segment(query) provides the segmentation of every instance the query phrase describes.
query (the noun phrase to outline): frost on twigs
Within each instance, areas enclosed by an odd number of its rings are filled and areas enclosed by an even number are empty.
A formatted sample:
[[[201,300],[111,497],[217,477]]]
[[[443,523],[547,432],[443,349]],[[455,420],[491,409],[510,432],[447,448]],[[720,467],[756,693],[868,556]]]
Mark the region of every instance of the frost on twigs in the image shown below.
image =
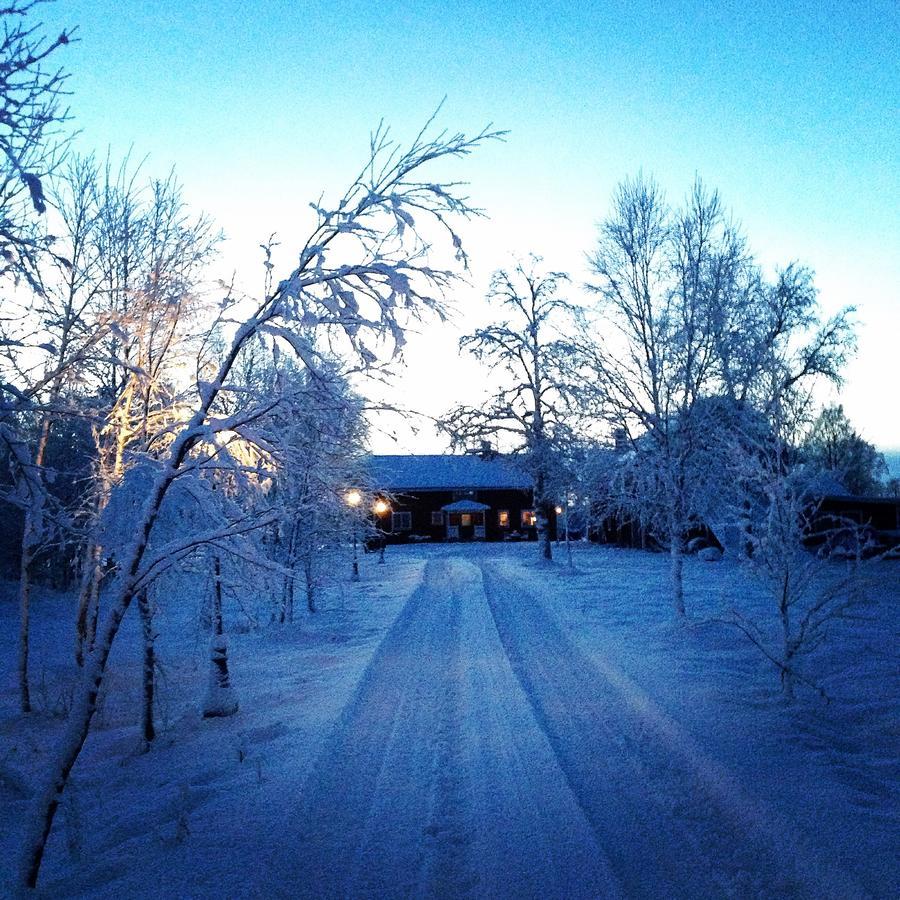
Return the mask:
[[[55,38],[44,37],[41,27],[27,18],[37,3],[32,0],[8,0],[0,9],[0,159],[0,173],[4,187],[0,200],[0,275],[12,275],[15,280],[23,279],[38,294],[41,290],[41,279],[38,269],[41,253],[50,250],[53,240],[39,220],[47,211],[46,180],[62,157],[60,146],[66,144],[59,134],[59,127],[69,116],[61,101],[65,94],[66,73],[55,65],[56,51],[70,42],[70,32],[64,31]]]
[[[825,672],[817,670],[817,652],[840,627],[848,627],[866,602],[863,530],[853,521],[830,520],[822,515],[812,473],[793,461],[791,452],[776,438],[752,440],[744,433],[742,442],[735,442],[730,472],[734,485],[734,514],[743,526],[749,549],[743,564],[768,596],[767,616],[755,615],[743,607],[742,598],[732,598],[729,609],[716,621],[737,628],[777,670],[785,700],[792,701],[800,684],[828,699],[823,683]],[[831,553],[836,545],[854,549],[849,559],[835,560]]]
[[[34,887],[61,794],[88,735],[109,656],[124,617],[135,596],[167,566],[204,546],[214,548],[216,561],[222,553],[263,560],[238,539],[277,525],[278,514],[265,504],[267,472],[283,459],[276,429],[263,428],[282,404],[280,389],[270,394],[226,390],[241,358],[255,340],[287,344],[310,379],[318,380],[325,356],[354,359],[359,368],[369,372],[380,357],[396,355],[402,346],[404,329],[411,318],[443,313],[444,294],[466,259],[456,224],[459,218],[478,214],[453,184],[424,179],[420,173],[442,159],[465,156],[482,143],[501,136],[488,128],[471,138],[461,134],[430,134],[431,119],[405,150],[389,138],[388,130],[381,125],[372,136],[368,160],[338,202],[329,208],[319,203],[315,227],[299,248],[297,267],[285,279],[272,281],[252,314],[237,326],[228,345],[220,340],[225,327],[236,323],[224,317],[236,308],[231,302],[222,303],[197,354],[196,376],[203,384],[179,404],[177,421],[164,424],[164,434],[156,433],[144,453],[154,458],[147,487],[134,507],[133,525],[116,558],[116,578],[104,598],[106,616],[84,668],[83,686],[57,752],[53,756],[28,817],[20,861],[22,887]],[[243,484],[260,488],[234,518],[226,507],[226,521],[205,523],[197,532],[185,522],[185,534],[167,539],[156,531],[166,518],[166,500],[175,485],[187,486],[196,509],[211,508],[212,487],[204,494],[201,479],[215,483],[215,494],[231,503]],[[225,667],[224,640],[213,639],[211,708],[226,709],[235,705],[221,676]],[[447,268],[431,263],[440,241],[455,257]]]
[[[468,262],[457,227],[459,219],[482,214],[457,192],[461,185],[420,180],[419,169],[439,159],[465,156],[483,142],[501,137],[503,133],[486,129],[473,137],[445,132],[429,136],[430,120],[408,148],[401,149],[383,124],[371,136],[369,160],[338,201],[329,207],[320,202],[311,205],[317,216],[316,226],[300,250],[297,268],[277,285],[260,310],[258,325],[280,319],[282,323],[327,332],[330,341],[338,332],[366,367],[377,360],[376,347],[394,355],[402,349],[405,322],[429,313],[443,316],[445,292],[457,276],[454,267]],[[451,266],[437,267],[429,261],[438,253],[448,253],[453,257]],[[284,333],[279,334],[299,352],[293,340]]]
[[[550,522],[557,498],[563,491],[565,457],[572,444],[575,417],[572,402],[575,391],[574,349],[565,332],[577,315],[576,306],[559,295],[569,278],[563,273],[548,270],[539,257],[533,255],[510,270],[498,270],[492,277],[488,298],[497,308],[499,320],[462,338],[459,346],[504,376],[500,389],[478,406],[458,406],[438,421],[438,427],[447,433],[454,449],[470,449],[474,446],[492,447],[495,441],[512,448],[515,461],[532,479],[535,522],[542,560],[552,561]]]
[[[684,540],[701,525],[717,523],[721,496],[732,488],[724,474],[723,440],[749,424],[774,427],[777,415],[789,441],[810,404],[811,390],[820,383],[840,384],[840,371],[853,345],[849,308],[827,319],[821,318],[811,271],[791,263],[770,280],[748,250],[748,242],[717,194],[697,179],[680,208],[671,208],[655,180],[640,175],[621,184],[614,195],[612,214],[601,223],[596,250],[591,258],[597,307],[586,319],[584,347],[588,399],[614,432],[621,462],[610,501],[621,526],[637,525],[644,538],[653,537],[670,551],[673,608],[680,621],[686,618],[683,570]]]

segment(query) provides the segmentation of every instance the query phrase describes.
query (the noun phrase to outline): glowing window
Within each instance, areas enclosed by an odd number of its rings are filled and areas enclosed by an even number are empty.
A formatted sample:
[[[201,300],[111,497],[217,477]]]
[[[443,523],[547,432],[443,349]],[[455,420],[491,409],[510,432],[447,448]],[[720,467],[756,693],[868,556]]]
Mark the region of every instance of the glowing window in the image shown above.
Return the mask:
[[[498,526],[501,528],[508,528],[510,525],[510,518],[508,510],[498,510]]]

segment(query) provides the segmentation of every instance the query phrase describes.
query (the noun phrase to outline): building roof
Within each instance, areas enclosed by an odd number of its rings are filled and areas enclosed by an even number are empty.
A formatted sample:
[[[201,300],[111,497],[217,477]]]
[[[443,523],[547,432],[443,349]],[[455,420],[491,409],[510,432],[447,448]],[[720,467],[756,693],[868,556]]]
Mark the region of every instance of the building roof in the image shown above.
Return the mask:
[[[366,462],[367,471],[373,488],[389,491],[427,490],[528,489],[532,487],[531,479],[507,457],[502,456],[484,457],[473,454],[458,455],[445,454],[441,455],[378,455],[369,457]]]
[[[441,509],[442,511],[456,513],[474,513],[486,511],[490,509],[489,505],[466,499],[445,505]]]

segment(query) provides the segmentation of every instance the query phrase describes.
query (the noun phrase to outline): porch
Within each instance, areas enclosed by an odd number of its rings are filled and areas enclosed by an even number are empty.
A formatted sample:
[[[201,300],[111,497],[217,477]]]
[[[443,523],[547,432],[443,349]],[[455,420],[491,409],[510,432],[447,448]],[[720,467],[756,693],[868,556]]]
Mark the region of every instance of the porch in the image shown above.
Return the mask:
[[[490,511],[490,506],[470,499],[464,499],[442,506],[441,511],[444,519],[445,533],[445,539],[449,541],[473,541],[486,540],[486,513]]]

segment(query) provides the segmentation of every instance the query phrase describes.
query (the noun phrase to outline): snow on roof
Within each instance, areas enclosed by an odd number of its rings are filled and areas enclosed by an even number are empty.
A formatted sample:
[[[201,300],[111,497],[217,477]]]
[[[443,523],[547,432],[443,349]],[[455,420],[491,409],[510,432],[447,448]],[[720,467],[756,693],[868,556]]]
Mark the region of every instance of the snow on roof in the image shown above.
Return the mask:
[[[487,459],[475,454],[457,455],[446,454],[442,455],[379,455],[368,457],[366,467],[374,489],[394,490],[526,489],[532,486],[530,477],[513,464],[509,457],[497,456]]]
[[[808,496],[815,498],[848,496],[849,492],[832,473],[825,471],[811,471],[805,480],[804,489]],[[801,474],[808,474],[801,469]]]
[[[489,505],[470,500],[460,500],[441,507],[442,511],[450,512],[469,513],[486,511],[490,509]]]

